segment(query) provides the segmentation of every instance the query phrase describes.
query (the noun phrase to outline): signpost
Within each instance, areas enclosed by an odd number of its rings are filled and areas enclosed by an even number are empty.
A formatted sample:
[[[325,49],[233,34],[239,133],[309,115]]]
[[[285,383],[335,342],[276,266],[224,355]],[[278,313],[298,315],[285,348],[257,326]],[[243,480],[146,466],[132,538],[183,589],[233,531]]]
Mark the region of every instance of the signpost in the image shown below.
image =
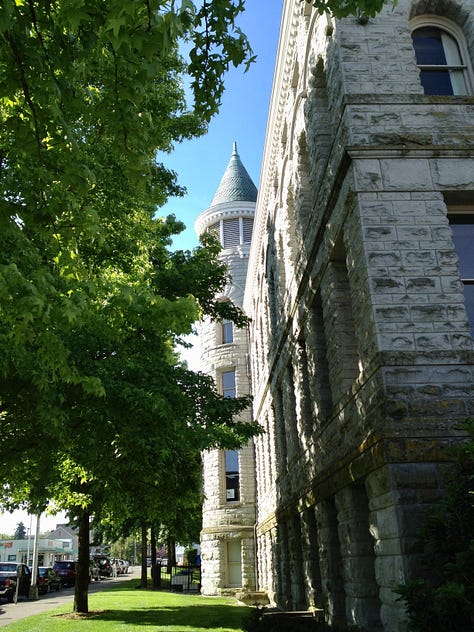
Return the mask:
[[[31,584],[29,592],[29,599],[34,600],[38,600],[38,588],[37,584],[38,568],[39,543],[40,527],[40,513],[37,516],[36,528],[36,532],[33,549],[33,560],[32,569]]]

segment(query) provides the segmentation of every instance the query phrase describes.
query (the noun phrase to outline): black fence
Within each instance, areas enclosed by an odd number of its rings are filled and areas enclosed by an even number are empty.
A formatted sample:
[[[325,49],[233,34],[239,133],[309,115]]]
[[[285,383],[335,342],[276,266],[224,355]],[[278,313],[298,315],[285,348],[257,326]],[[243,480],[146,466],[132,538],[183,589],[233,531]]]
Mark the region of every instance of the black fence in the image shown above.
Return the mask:
[[[156,577],[153,582],[154,586],[159,589],[168,590],[179,592],[192,593],[200,594],[201,584],[201,566],[175,566],[161,565],[157,562],[156,569]]]

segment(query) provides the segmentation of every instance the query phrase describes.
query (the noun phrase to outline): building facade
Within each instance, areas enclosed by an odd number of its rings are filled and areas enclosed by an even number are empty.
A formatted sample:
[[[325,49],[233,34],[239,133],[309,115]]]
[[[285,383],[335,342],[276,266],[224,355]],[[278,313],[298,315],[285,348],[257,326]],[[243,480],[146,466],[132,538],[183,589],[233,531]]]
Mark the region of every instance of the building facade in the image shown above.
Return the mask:
[[[38,554],[38,566],[52,566],[56,560],[63,559],[73,559],[73,554],[78,552],[73,550],[73,544],[71,539],[59,538],[50,538],[44,537],[39,539]],[[23,563],[32,566],[33,562],[34,536],[19,540],[0,540],[0,562],[12,562]]]
[[[449,448],[459,437],[458,422],[473,414],[474,241],[474,110],[472,61],[474,57],[474,2],[450,0],[400,0],[369,21],[363,16],[335,20],[317,13],[308,2],[285,0],[243,304],[250,319],[249,344],[254,415],[266,431],[255,440],[256,532],[255,588],[267,592],[271,602],[286,610],[323,609],[328,623],[374,631],[406,631],[406,615],[394,589],[419,573],[421,548],[419,529],[426,508],[441,499],[450,461]],[[218,537],[207,548],[208,558],[219,559]]]
[[[250,444],[237,451],[210,450],[203,455],[204,504],[201,543],[202,593],[210,595],[244,587],[247,591],[255,588],[255,478],[254,446]],[[198,216],[195,226],[198,235],[211,230],[219,239],[222,246],[221,258],[226,262],[231,280],[220,299],[242,306],[254,217],[257,190],[242,162],[234,144],[231,158],[209,208]],[[249,395],[248,348],[248,331],[234,327],[232,322],[225,320],[219,323],[207,321],[201,325],[202,370],[215,378],[218,389],[226,397]],[[250,420],[250,411],[242,414],[242,419]]]

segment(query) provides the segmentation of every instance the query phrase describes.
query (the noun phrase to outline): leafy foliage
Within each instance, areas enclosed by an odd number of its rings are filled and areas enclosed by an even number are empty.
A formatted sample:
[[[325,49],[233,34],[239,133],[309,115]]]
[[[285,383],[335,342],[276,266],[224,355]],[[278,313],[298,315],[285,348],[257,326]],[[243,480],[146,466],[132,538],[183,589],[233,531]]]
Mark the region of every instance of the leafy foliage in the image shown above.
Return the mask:
[[[225,401],[207,377],[193,374],[181,365],[173,348],[203,313],[218,318],[222,309],[215,296],[226,283],[226,271],[218,259],[217,245],[210,242],[190,252],[169,253],[171,237],[183,228],[175,217],[155,218],[156,208],[170,196],[183,193],[176,175],[155,158],[171,150],[174,143],[203,133],[211,116],[218,110],[225,69],[231,64],[250,63],[252,56],[249,44],[234,22],[244,3],[147,0],[76,0],[36,1],[5,0],[0,8],[0,328],[1,503],[10,509],[25,504],[32,513],[40,513],[51,500],[77,518],[83,534],[88,531],[88,514],[113,515],[122,509],[133,513],[145,497],[177,498],[184,479],[196,477],[198,451],[209,446],[241,444],[257,430],[255,424],[233,423],[233,416],[249,405],[248,399]],[[189,73],[195,94],[192,108],[185,99],[183,75]],[[178,42],[185,39],[191,48],[189,64],[178,55]],[[231,308],[236,322],[246,322],[239,309]]]
[[[426,546],[424,561],[423,576],[416,578],[397,590],[407,605],[410,627],[413,632],[441,632],[448,629],[459,630],[473,629],[474,621],[474,584],[472,570],[474,563],[474,538],[473,534],[474,516],[474,421],[468,420],[463,427],[469,434],[469,441],[461,444],[454,449],[455,466],[447,488],[446,497],[439,507],[432,510],[427,517],[424,529],[424,535]]]
[[[22,540],[26,539],[27,535],[27,531],[25,526],[23,522],[18,522],[13,537],[14,540]]]
[[[327,12],[338,18],[346,17],[350,15],[357,15],[373,17],[381,10],[386,2],[386,0],[302,0],[311,4],[321,13]],[[396,6],[398,0],[392,0],[392,5]]]

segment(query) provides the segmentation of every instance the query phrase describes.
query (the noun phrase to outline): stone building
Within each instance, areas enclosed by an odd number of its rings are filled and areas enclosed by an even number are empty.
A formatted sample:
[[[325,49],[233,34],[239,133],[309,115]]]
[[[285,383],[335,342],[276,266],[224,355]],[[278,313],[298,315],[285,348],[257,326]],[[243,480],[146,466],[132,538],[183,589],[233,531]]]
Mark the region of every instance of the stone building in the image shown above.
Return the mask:
[[[255,588],[255,475],[254,448],[251,444],[237,451],[211,450],[203,455],[204,504],[201,540],[202,592],[207,595],[242,587],[251,590]],[[209,208],[198,216],[195,227],[198,234],[212,230],[219,238],[223,249],[221,256],[226,262],[232,281],[220,298],[242,306],[254,216],[257,190],[241,161],[235,143],[231,158]],[[202,370],[213,376],[221,393],[228,397],[249,395],[248,350],[248,335],[246,330],[234,328],[232,321],[224,321],[217,323],[208,321],[201,325]],[[250,411],[241,416],[250,420]]]
[[[267,593],[272,603],[289,610],[323,608],[328,623],[374,631],[406,631],[406,615],[393,589],[418,573],[420,561],[419,527],[426,507],[440,499],[449,466],[449,447],[458,437],[456,423],[473,414],[474,244],[474,110],[472,61],[474,57],[474,2],[450,0],[400,0],[369,21],[362,16],[336,20],[316,12],[307,1],[285,0],[243,305],[252,322],[248,333],[254,416],[267,431],[255,441],[255,472],[250,474],[256,482],[255,587]],[[237,535],[238,527],[220,506],[206,507],[205,524],[221,524]],[[222,555],[222,533],[205,543],[216,572]],[[223,476],[224,466],[216,457],[207,490]],[[236,293],[243,291],[238,277]]]

